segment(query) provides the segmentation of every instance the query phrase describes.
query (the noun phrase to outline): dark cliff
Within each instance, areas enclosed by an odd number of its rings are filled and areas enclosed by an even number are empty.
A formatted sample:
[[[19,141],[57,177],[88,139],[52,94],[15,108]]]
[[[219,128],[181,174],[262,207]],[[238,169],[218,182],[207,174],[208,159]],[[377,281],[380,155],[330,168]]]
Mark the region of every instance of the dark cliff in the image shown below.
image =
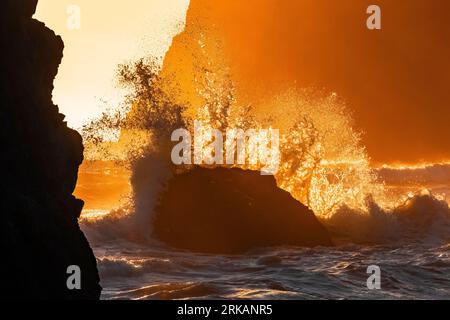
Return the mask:
[[[155,211],[153,230],[157,238],[174,247],[208,253],[240,253],[260,247],[288,245],[299,246],[332,246],[331,239],[326,229],[317,219],[312,211],[296,200],[287,192],[278,188],[273,176],[261,176],[259,172],[246,170],[221,168],[209,169],[198,167],[188,172],[174,176],[168,183],[167,189],[163,192]]]
[[[39,21],[32,19],[38,0],[3,0],[0,5],[1,45],[0,129],[1,145],[1,200],[0,215],[2,269],[1,294],[4,298],[75,299],[98,299],[101,291],[95,258],[87,240],[78,225],[78,218],[84,203],[72,195],[76,184],[78,168],[83,160],[83,148],[81,136],[75,131],[67,127],[63,116],[52,102],[53,81],[61,61],[64,46],[61,38]],[[75,264],[81,268],[81,290],[69,290],[66,285],[67,267]]]

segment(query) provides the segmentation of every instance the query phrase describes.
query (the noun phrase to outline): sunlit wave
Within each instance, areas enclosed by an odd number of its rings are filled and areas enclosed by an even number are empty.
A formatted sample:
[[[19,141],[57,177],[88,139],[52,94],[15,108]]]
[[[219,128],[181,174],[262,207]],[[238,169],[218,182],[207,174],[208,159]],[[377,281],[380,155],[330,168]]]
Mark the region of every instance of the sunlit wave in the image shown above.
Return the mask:
[[[134,211],[137,223],[133,224],[137,229],[150,224],[149,212],[153,211],[155,202],[164,180],[177,172],[190,169],[192,165],[176,166],[172,164],[170,157],[172,145],[170,137],[174,129],[185,128],[194,133],[194,121],[199,120],[208,126],[224,133],[229,129],[278,129],[280,134],[280,163],[275,178],[279,187],[289,192],[296,199],[311,208],[319,218],[328,220],[335,225],[342,225],[341,220],[333,216],[338,213],[341,218],[343,210],[354,216],[363,215],[370,221],[382,211],[383,222],[389,223],[390,216],[403,211],[397,210],[413,199],[422,195],[417,193],[401,195],[391,193],[370,163],[370,159],[361,141],[362,133],[355,130],[351,113],[344,99],[334,92],[322,89],[290,87],[252,103],[242,103],[236,95],[236,86],[227,62],[222,53],[220,42],[209,38],[204,32],[189,34],[199,39],[190,42],[194,66],[180,75],[177,68],[158,67],[152,58],[146,58],[119,68],[118,75],[119,82],[129,89],[129,94],[122,107],[118,108],[85,126],[83,132],[87,145],[87,157],[119,160],[132,169],[133,202],[130,208],[122,212]],[[244,169],[260,170],[264,164],[247,162],[233,165]],[[213,141],[206,137],[202,144],[207,145]],[[441,203],[440,199],[429,193],[429,197]],[[117,142],[111,142],[110,136],[117,136]],[[360,219],[346,216],[347,221]]]

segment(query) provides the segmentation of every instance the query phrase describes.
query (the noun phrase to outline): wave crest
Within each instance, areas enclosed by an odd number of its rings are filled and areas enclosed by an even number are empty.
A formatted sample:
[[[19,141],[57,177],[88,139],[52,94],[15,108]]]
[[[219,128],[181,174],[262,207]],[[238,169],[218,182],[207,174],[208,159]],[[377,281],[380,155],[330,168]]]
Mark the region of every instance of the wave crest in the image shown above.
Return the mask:
[[[368,211],[355,210],[344,206],[339,209],[331,216],[321,220],[332,234],[334,239],[339,243],[346,242],[369,244],[387,244],[417,242],[425,243],[446,242],[450,241],[450,209],[447,202],[437,198],[428,192],[423,192],[410,197],[402,203],[390,209],[383,209],[369,197],[367,200]]]

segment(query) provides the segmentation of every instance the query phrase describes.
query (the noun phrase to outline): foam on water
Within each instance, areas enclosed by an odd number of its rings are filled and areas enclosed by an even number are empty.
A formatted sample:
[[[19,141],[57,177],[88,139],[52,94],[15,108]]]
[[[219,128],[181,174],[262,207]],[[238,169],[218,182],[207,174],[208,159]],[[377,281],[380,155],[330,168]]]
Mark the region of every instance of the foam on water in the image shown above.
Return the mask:
[[[372,299],[448,299],[450,295],[450,259],[448,245],[438,246],[429,246],[407,245],[401,247],[348,245],[335,248],[277,248],[261,250],[242,256],[205,255],[176,251],[163,247],[137,247],[132,245],[125,251],[122,244],[121,248],[95,249],[102,281],[104,299],[196,299],[200,298],[229,299],[249,298],[254,299]],[[369,291],[366,286],[366,267],[373,264],[379,265],[382,271],[382,290]]]

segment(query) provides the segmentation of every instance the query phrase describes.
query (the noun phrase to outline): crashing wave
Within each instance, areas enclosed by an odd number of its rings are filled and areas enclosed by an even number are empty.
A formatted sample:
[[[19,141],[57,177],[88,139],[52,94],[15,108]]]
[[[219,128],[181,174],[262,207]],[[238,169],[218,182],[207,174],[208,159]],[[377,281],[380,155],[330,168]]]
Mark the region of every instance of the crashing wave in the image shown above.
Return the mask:
[[[174,129],[185,128],[192,131],[194,120],[200,120],[224,132],[229,128],[256,129],[265,127],[280,128],[281,168],[275,176],[278,187],[287,191],[296,199],[311,209],[339,239],[361,242],[381,243],[388,239],[424,238],[429,229],[442,228],[447,231],[449,206],[431,195],[418,195],[397,206],[398,198],[390,196],[380,178],[370,165],[370,159],[361,141],[361,134],[354,129],[352,117],[344,101],[335,93],[322,90],[291,88],[283,92],[262,98],[250,105],[241,103],[235,95],[235,85],[221,53],[220,44],[201,32],[189,34],[192,39],[184,49],[192,54],[193,68],[177,72],[177,66],[165,64],[162,70],[158,69],[152,59],[142,59],[133,64],[121,66],[119,70],[119,81],[131,91],[124,107],[93,121],[84,128],[84,136],[87,143],[87,157],[114,158],[126,163],[133,172],[131,182],[133,188],[132,201],[128,208],[112,214],[98,221],[84,221],[85,228],[104,226],[104,233],[140,241],[148,240],[151,233],[152,216],[160,192],[170,177],[181,171],[190,170],[192,166],[174,166],[170,160],[171,141],[170,136]],[[241,169],[260,170],[260,165],[235,165]],[[107,137],[118,133],[118,142],[111,143]],[[186,92],[182,92],[182,84],[188,87]],[[438,232],[444,236],[447,232]]]

